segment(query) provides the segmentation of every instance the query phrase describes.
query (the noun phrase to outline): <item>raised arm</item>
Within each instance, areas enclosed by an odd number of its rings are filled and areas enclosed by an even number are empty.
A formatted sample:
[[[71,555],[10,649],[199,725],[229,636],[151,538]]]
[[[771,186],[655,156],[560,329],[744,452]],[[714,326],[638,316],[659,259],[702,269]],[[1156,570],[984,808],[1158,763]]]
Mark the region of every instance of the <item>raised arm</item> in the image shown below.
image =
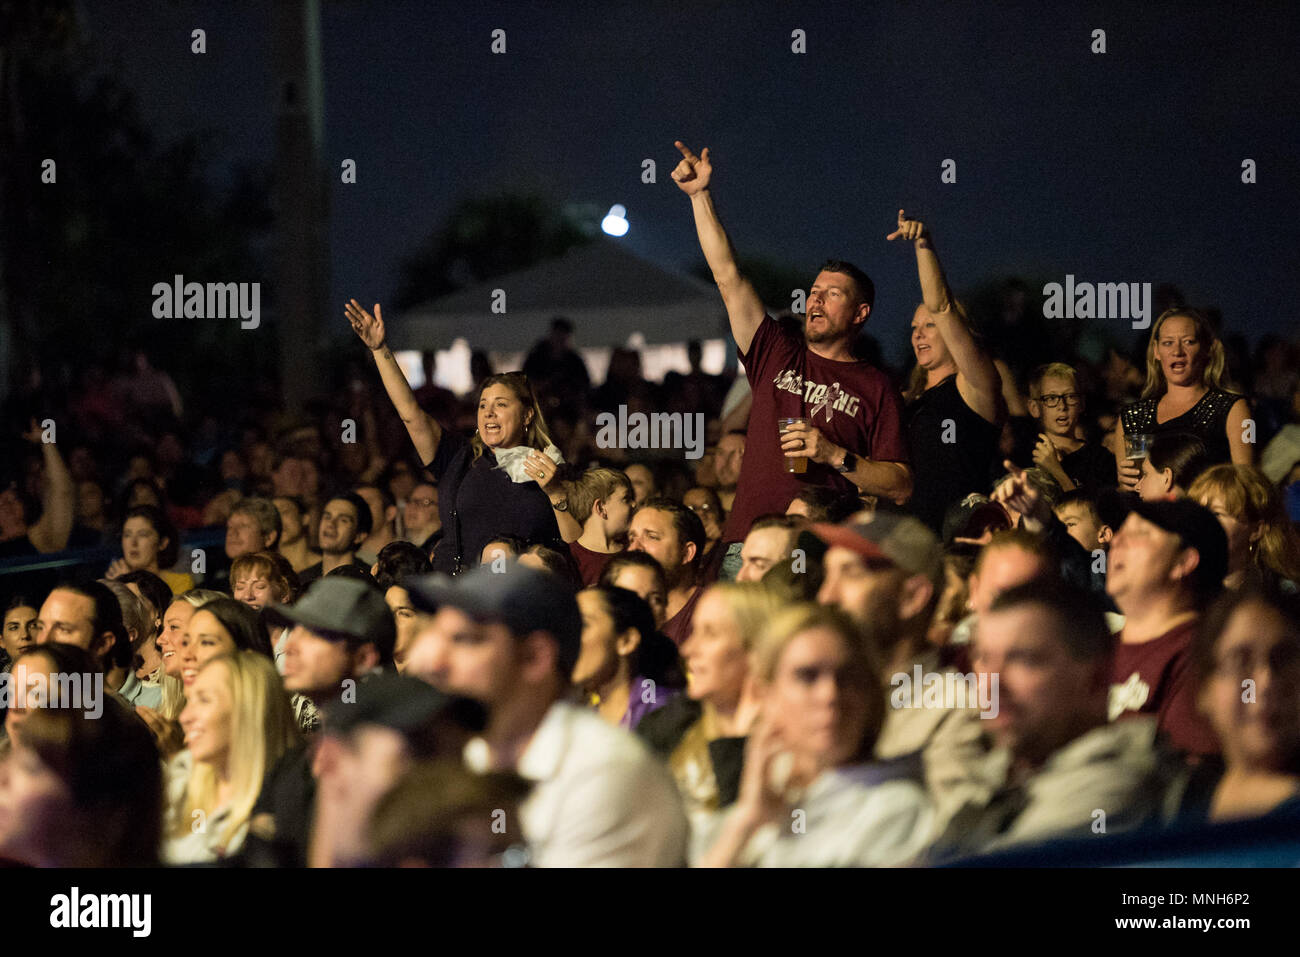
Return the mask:
[[[380,305],[376,302],[373,316],[354,299],[345,306],[345,314],[358,336],[370,350],[389,398],[407,429],[422,465],[428,466],[434,459],[443,431],[438,422],[420,408],[402,371],[386,342],[384,324]]]
[[[34,420],[24,438],[41,446],[44,470],[43,506],[41,516],[29,531],[29,537],[33,545],[42,553],[57,552],[66,548],[75,518],[75,489],[71,476],[55,444],[41,441],[41,428]]]
[[[1002,389],[1000,376],[992,360],[977,344],[956,304],[943,272],[930,236],[923,223],[905,218],[904,209],[898,210],[898,228],[886,237],[889,241],[900,238],[913,240],[917,258],[918,270],[924,303],[957,367],[959,390],[967,404],[989,422],[997,421]]]
[[[765,315],[765,307],[750,282],[740,273],[732,245],[716,213],[709,188],[712,170],[710,151],[706,147],[699,157],[679,140],[674,143],[684,158],[672,172],[672,177],[691,200],[700,245],[724,302],[734,339],[742,354],[748,353],[754,336]]]

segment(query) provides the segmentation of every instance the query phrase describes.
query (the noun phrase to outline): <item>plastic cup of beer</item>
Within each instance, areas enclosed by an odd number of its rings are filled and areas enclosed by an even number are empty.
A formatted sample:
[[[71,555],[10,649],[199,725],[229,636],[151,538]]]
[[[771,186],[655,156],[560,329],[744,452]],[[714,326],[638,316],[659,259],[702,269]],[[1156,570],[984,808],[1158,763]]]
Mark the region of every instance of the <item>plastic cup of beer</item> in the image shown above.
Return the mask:
[[[807,472],[808,457],[801,456],[799,457],[786,457],[786,472],[792,474],[803,474]],[[784,436],[785,432],[794,424],[806,424],[806,418],[779,418],[778,423],[779,435]]]
[[[1125,450],[1127,459],[1139,462],[1148,457],[1148,451],[1152,438],[1150,434],[1142,433],[1126,434],[1125,433]]]

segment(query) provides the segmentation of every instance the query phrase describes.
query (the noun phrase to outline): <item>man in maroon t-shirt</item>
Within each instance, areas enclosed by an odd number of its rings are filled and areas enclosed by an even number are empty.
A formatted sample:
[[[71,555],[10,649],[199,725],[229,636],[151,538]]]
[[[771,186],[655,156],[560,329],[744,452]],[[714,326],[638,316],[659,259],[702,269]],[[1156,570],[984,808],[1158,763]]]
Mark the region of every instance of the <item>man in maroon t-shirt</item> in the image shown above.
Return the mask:
[[[1189,500],[1136,502],[1111,541],[1105,588],[1126,618],[1112,668],[1109,711],[1111,721],[1136,714],[1153,714],[1174,747],[1195,754],[1216,754],[1220,747],[1206,719],[1197,711],[1189,651],[1201,611],[1218,593],[1227,570],[1227,543],[1220,523],[1208,509]]]
[[[792,499],[809,484],[873,495],[900,502],[911,494],[911,477],[901,419],[901,399],[885,374],[868,363],[855,359],[851,348],[871,310],[875,288],[864,272],[847,262],[832,260],[823,265],[806,297],[806,316],[802,336],[786,331],[768,314],[750,282],[739,271],[731,244],[715,211],[709,189],[712,167],[708,148],[698,156],[678,141],[683,158],[671,176],[691,199],[700,244],[723,299],[753,395],[745,456],[734,502],[723,535],[723,542],[740,543],[757,515],[784,512]],[[778,418],[802,418],[806,422],[778,436]],[[792,475],[786,468],[792,458],[807,458],[807,472]],[[724,575],[733,574],[739,546],[732,544]]]

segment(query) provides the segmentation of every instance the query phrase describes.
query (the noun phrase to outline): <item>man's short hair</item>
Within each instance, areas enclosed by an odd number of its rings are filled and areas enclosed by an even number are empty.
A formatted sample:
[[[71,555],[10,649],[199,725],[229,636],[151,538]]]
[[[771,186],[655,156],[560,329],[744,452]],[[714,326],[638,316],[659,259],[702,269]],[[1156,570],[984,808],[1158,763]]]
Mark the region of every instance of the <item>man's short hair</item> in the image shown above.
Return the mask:
[[[385,545],[378,554],[375,581],[379,588],[385,592],[390,588],[401,583],[408,576],[427,574],[432,568],[428,557],[420,547],[410,542],[399,540]]]
[[[870,306],[874,306],[875,290],[874,283],[865,272],[855,265],[847,261],[835,259],[828,259],[821,266],[818,272],[834,272],[848,275],[854,280],[860,299]]]
[[[599,467],[586,470],[572,486],[568,499],[571,514],[580,524],[588,521],[596,500],[607,501],[620,489],[625,490],[630,496],[634,492],[631,482],[623,471]]]
[[[356,511],[356,531],[361,534],[363,538],[368,537],[373,528],[372,517],[369,504],[360,496],[353,491],[344,491],[329,497],[324,504],[326,508],[332,501],[344,501],[350,503]]]
[[[1021,528],[1013,528],[995,532],[988,543],[981,548],[975,560],[973,574],[979,574],[985,564],[987,555],[995,549],[1013,547],[1029,554],[1038,556],[1052,568],[1056,568],[1056,556],[1047,542],[1041,537]]]
[[[796,532],[804,527],[805,521],[802,516],[793,516],[777,513],[768,513],[757,517],[750,526],[749,533],[766,528],[779,528],[792,532]]]
[[[262,537],[274,532],[274,538],[268,547],[273,548],[277,547],[282,533],[282,521],[279,511],[270,499],[256,497],[244,498],[232,508],[231,515],[242,513],[251,516],[257,523]]]
[[[636,511],[653,509],[669,513],[681,544],[692,542],[696,545],[696,553],[691,563],[698,563],[704,550],[707,538],[701,519],[692,511],[675,500],[664,497],[655,497],[646,500]]]
[[[1052,578],[1039,579],[1007,589],[994,600],[990,608],[991,613],[1026,607],[1038,607],[1054,617],[1054,626],[1048,631],[1065,645],[1071,657],[1079,661],[1095,661],[1110,657],[1114,652],[1115,640],[1106,623],[1105,606],[1095,593]]]
[[[808,508],[810,521],[840,525],[863,508],[862,500],[858,494],[821,486],[806,486],[795,496],[794,500],[803,502]]]

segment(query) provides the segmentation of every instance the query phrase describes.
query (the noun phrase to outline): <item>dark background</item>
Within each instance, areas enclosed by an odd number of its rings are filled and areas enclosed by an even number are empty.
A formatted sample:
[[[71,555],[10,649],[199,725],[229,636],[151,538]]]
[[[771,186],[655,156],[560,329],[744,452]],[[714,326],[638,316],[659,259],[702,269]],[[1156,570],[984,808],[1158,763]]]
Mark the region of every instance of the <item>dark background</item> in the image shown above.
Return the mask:
[[[1173,282],[1194,304],[1221,308],[1228,333],[1293,332],[1298,270],[1297,4],[1291,4],[650,2],[456,3],[325,0],[319,6],[324,135],[319,151],[328,215],[328,270],[319,325],[345,349],[344,298],[398,303],[420,299],[404,271],[467,199],[528,194],[550,207],[626,205],[631,228],[623,242],[645,257],[686,270],[701,263],[688,203],[670,180],[674,137],[714,152],[716,202],[739,250],[807,283],[827,255],[852,259],[874,276],[879,294],[869,329],[896,364],[909,357],[905,331],[918,296],[913,255],[884,241],[900,205],[932,226],[952,282],[962,294],[1011,274],[1027,280],[1034,309],[1045,281]],[[31,4],[64,9],[57,42],[35,42],[7,23],[8,93],[26,120],[24,149],[10,151],[6,236],[11,366],[110,359],[131,337],[144,337],[189,396],[209,393],[213,375],[274,375],[282,357],[265,314],[277,308],[270,263],[279,218],[268,193],[277,153],[269,2],[99,2]],[[152,320],[150,286],[177,271],[195,279],[263,280],[263,335]],[[15,55],[35,51],[39,81],[13,82]],[[124,116],[147,144],[110,151]],[[59,156],[59,185],[39,186],[39,157]],[[83,105],[107,76],[110,106]],[[490,54],[491,30],[507,30],[507,54]],[[355,186],[338,181],[344,158],[358,162]],[[956,159],[957,184],[940,183],[941,162]],[[206,29],[207,53],[189,51],[194,27]],[[794,28],[807,31],[807,54],[790,52]],[[656,185],[640,182],[645,157],[658,163]],[[1257,184],[1240,181],[1245,157],[1258,163]],[[1095,28],[1106,30],[1106,54],[1090,52]],[[453,286],[483,273],[451,269]],[[1121,320],[1115,335],[1136,337]]]

